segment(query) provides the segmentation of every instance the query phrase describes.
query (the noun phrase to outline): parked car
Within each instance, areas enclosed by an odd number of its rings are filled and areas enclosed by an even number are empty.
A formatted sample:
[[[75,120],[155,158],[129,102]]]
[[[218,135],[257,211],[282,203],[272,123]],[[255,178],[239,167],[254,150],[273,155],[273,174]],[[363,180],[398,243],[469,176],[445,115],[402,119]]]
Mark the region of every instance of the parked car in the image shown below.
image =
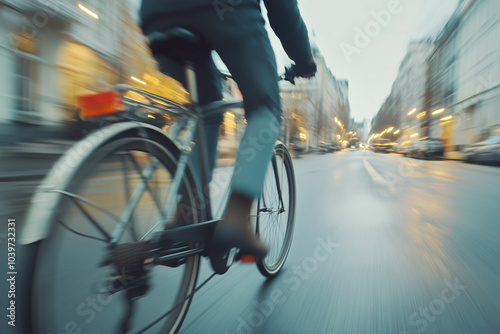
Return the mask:
[[[398,146],[396,150],[396,153],[401,154],[404,156],[406,156],[408,154],[408,150],[409,150],[411,144],[409,143],[405,144],[403,144]]]
[[[333,142],[329,144],[328,149],[329,152],[332,153],[340,150],[340,145],[337,143]]]
[[[329,146],[326,142],[322,141],[319,141],[318,146],[318,151],[321,153],[327,153],[331,152],[329,150]]]
[[[382,138],[378,138],[375,142],[373,146],[374,146],[374,151],[375,153],[380,152],[388,153],[392,146],[389,139]]]
[[[409,150],[409,156],[416,158],[427,159],[425,158],[440,157],[444,157],[444,146],[443,142],[439,139],[433,138],[426,138],[414,143],[413,143]]]
[[[466,161],[472,163],[489,163],[500,164],[500,135],[494,135],[496,136],[491,136],[483,141],[474,144],[464,151],[463,154]]]

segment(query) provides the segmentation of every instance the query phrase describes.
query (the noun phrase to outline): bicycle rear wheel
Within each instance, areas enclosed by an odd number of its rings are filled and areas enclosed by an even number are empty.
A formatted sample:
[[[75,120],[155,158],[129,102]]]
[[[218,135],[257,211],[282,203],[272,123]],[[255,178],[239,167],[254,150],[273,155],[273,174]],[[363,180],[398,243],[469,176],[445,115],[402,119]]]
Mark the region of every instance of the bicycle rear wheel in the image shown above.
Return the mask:
[[[133,283],[135,277],[116,271],[115,267],[101,265],[109,252],[110,239],[117,235],[121,244],[150,240],[158,222],[166,216],[162,211],[177,165],[177,154],[170,151],[153,138],[146,138],[138,134],[137,136],[117,137],[94,149],[92,153],[75,168],[74,176],[62,190],[56,187],[51,191],[59,193],[62,197],[49,237],[40,241],[33,262],[35,266],[31,284],[31,320],[34,333],[56,333],[70,331],[85,333],[110,333],[125,332],[120,327],[127,310],[126,298],[127,286]],[[146,333],[177,333],[188,310],[192,298],[186,298],[195,290],[200,262],[199,254],[186,259],[185,263],[177,267],[155,266],[150,269],[148,275],[149,291],[134,303],[134,311],[130,315],[130,333],[137,332],[176,305],[171,314]],[[183,218],[177,225],[197,223],[204,218],[198,202],[197,188],[188,169],[183,179],[178,197]],[[119,278],[112,284],[117,290],[109,291],[110,277],[114,276]],[[134,248],[130,249],[130,257],[134,256]],[[124,220],[128,220],[127,225],[120,225]]]
[[[256,219],[256,231],[262,241],[266,243],[269,248],[269,252],[266,257],[257,261],[257,265],[260,272],[267,277],[274,277],[279,273],[285,262],[291,245],[294,226],[295,206],[295,180],[292,162],[289,152],[282,143],[278,143],[275,147],[273,160],[269,167],[267,172],[262,194],[258,201]]]

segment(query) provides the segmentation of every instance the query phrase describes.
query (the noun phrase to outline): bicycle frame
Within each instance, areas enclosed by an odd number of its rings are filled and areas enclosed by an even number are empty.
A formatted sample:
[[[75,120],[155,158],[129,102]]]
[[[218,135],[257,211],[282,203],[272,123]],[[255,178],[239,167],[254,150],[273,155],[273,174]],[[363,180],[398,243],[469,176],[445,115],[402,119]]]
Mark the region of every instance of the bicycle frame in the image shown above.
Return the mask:
[[[196,188],[201,189],[210,182],[209,161],[207,144],[203,139],[205,135],[204,119],[222,115],[227,109],[239,108],[243,107],[243,100],[226,100],[213,102],[200,107],[197,100],[196,81],[193,70],[186,65],[187,86],[190,93],[192,104],[188,106],[182,106],[172,101],[136,88],[124,85],[117,85],[117,90],[123,92],[129,90],[141,94],[148,98],[149,104],[125,98],[124,101],[142,108],[150,108],[176,116],[180,116],[178,121],[173,124],[170,130],[170,136],[176,143],[181,153],[178,160],[178,164],[167,197],[163,212],[171,214],[176,212],[177,198],[181,185],[182,179],[185,173],[195,146],[198,145],[197,153],[200,164],[198,177],[195,177],[195,182],[202,183]],[[210,241],[215,225],[225,211],[229,197],[229,189],[226,189],[219,211],[220,215],[214,219],[211,209],[211,195],[198,194],[207,220],[196,224],[168,229],[169,217],[160,222],[160,232],[155,233],[153,241],[167,247],[177,243],[205,243]],[[176,265],[176,261],[184,259],[188,256],[205,253],[205,247],[186,250],[181,249],[173,253],[158,258],[155,262],[165,264]],[[283,207],[283,202],[279,178],[275,178],[281,207]],[[278,175],[276,158],[273,154],[272,165],[274,175]],[[153,101],[159,101],[167,105],[167,108],[160,107]],[[183,128],[188,133],[181,140],[180,135]],[[159,228],[157,223],[152,229]]]
[[[184,106],[167,99],[128,85],[118,85],[114,88],[121,93],[123,102],[133,108],[149,109],[179,117],[169,130],[169,136],[179,149],[181,153],[178,159],[177,168],[168,192],[167,201],[163,209],[164,213],[172,214],[176,212],[177,206],[177,198],[186,170],[196,145],[199,164],[199,170],[194,179],[198,184],[198,189],[203,189],[210,181],[209,161],[207,144],[204,139],[205,135],[204,119],[219,116],[230,109],[243,107],[243,100],[228,100],[218,101],[202,106],[197,103],[196,81],[193,70],[186,66],[187,84],[192,101],[192,105]],[[206,242],[210,240],[216,220],[213,219],[212,210],[211,195],[198,194],[203,209],[207,220],[197,224],[170,229],[166,229],[170,217],[167,217],[151,228],[161,230],[155,234],[153,241],[164,243],[189,242]],[[148,99],[149,103],[140,102],[123,96],[126,91],[132,91],[142,95]],[[202,252],[202,249],[192,250],[187,254],[179,253],[175,256],[169,255],[166,260],[173,260]],[[219,211],[219,217],[225,210],[229,196],[229,188],[225,193]],[[118,242],[119,235],[112,239],[112,244]],[[180,135],[184,128],[186,133],[182,139]]]

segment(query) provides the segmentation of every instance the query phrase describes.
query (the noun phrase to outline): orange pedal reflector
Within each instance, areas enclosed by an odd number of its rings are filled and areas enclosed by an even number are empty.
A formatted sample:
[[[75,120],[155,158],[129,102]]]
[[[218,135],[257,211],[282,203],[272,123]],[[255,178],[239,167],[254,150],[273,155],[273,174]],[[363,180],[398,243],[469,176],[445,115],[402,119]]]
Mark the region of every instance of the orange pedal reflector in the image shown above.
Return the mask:
[[[256,259],[254,255],[241,255],[240,261],[244,263],[251,263],[255,262]]]
[[[123,105],[119,94],[115,91],[105,91],[99,93],[81,96],[78,97],[78,100],[80,108],[80,115],[83,117],[91,117],[107,115],[115,113],[119,111],[123,110]]]

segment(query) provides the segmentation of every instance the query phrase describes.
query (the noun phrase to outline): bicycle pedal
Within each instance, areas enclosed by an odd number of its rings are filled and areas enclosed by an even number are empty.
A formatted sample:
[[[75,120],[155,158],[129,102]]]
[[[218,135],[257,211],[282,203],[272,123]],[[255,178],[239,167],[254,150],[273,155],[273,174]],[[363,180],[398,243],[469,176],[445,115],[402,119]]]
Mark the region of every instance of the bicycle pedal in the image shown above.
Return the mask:
[[[242,254],[240,257],[240,261],[243,263],[254,263],[256,261],[256,257],[254,255],[250,255]]]

